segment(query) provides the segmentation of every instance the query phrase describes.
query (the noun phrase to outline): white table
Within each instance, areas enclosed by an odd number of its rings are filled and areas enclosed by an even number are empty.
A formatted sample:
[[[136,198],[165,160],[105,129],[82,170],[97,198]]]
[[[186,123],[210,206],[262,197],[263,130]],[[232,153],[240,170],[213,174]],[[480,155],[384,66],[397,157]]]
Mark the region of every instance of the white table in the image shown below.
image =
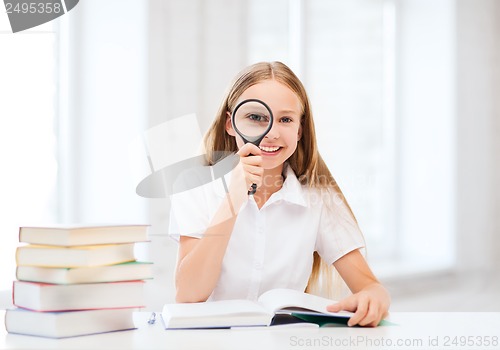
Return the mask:
[[[160,318],[153,326],[147,323],[150,313],[140,312],[135,315],[137,330],[78,337],[58,340],[11,334],[7,334],[4,326],[0,331],[0,349],[175,349],[350,349],[500,349],[500,313],[392,313],[388,320],[396,324],[371,328],[341,326],[325,328],[314,328],[305,326],[254,328],[203,330],[164,330]],[[4,318],[4,312],[0,312],[0,317]]]

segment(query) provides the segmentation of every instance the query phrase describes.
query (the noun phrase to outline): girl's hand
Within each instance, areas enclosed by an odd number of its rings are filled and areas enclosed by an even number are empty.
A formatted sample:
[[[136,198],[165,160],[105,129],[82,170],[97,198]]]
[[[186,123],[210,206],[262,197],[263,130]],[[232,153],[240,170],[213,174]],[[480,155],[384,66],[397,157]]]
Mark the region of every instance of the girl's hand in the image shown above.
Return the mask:
[[[262,181],[264,170],[262,167],[262,151],[256,146],[250,143],[247,143],[241,147],[237,153],[240,157],[240,164],[242,168],[244,175],[246,183],[246,191],[250,190],[251,185],[255,183],[258,187],[262,185]]]
[[[354,315],[348,320],[348,326],[360,325],[361,326],[375,327],[379,324],[381,320],[387,316],[390,303],[390,298],[386,289],[378,283],[375,283],[370,285],[358,292],[338,302],[338,303],[327,306],[327,311],[336,312],[343,310],[354,312]]]

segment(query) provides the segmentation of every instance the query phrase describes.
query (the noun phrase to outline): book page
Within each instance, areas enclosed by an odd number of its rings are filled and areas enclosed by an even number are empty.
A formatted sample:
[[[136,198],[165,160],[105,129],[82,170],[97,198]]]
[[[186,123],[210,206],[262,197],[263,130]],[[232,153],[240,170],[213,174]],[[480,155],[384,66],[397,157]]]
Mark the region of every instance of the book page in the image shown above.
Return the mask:
[[[326,306],[335,303],[336,301],[305,293],[288,289],[273,289],[261,295],[258,300],[261,305],[265,308],[275,313],[279,313],[281,311],[289,313],[289,312],[300,313],[312,313],[314,314],[319,313],[334,316],[343,316],[348,317],[352,314],[347,312],[333,313],[326,311]]]

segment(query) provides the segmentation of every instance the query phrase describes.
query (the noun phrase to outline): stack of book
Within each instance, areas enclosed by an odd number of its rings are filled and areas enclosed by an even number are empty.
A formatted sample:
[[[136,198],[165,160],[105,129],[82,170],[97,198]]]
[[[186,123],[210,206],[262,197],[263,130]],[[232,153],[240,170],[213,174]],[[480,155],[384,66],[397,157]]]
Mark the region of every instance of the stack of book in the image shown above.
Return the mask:
[[[16,257],[17,266],[16,275],[17,280],[13,283],[13,304],[17,307],[6,311],[5,325],[8,332],[29,335],[59,338],[123,330],[134,329],[133,312],[144,306],[144,280],[152,278],[151,263],[136,261],[134,250],[136,242],[146,242],[148,226],[142,225],[123,225],[121,226],[78,226],[56,227],[21,227],[19,233],[19,241],[25,244],[17,248]]]

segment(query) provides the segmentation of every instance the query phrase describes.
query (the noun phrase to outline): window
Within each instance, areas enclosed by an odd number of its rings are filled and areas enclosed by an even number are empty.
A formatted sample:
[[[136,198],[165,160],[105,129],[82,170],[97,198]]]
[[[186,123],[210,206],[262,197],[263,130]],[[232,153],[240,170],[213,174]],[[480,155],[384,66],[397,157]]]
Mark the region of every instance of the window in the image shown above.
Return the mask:
[[[311,98],[315,116],[319,146],[326,162],[345,194],[366,236],[370,257],[385,256],[392,253],[395,247],[393,220],[395,215],[393,204],[395,198],[394,163],[393,151],[394,125],[393,103],[394,99],[394,67],[389,64],[395,54],[393,45],[395,33],[393,28],[394,16],[392,1],[335,1],[316,0],[308,3],[305,31],[308,40],[304,42],[305,60],[305,79]]]
[[[0,176],[2,191],[0,198],[0,245],[1,249],[0,262],[2,273],[0,280],[0,290],[10,289],[15,275],[15,249],[18,244],[18,227],[22,225],[55,221],[57,212],[56,203],[56,191],[57,173],[55,113],[56,99],[56,35],[50,22],[32,29],[13,34],[4,11],[0,16],[0,46],[2,50],[0,57],[0,116],[1,120],[0,157],[2,161],[2,169]]]
[[[395,147],[394,140],[395,114],[394,66],[395,50],[395,1],[380,0],[376,1],[282,0],[277,2],[255,1],[249,2],[248,35],[248,63],[264,60],[281,60],[287,63],[299,76],[306,86],[312,104],[320,152],[344,192],[364,232],[370,248],[370,257],[391,255],[395,248],[395,214],[394,210],[396,195],[395,180]]]

